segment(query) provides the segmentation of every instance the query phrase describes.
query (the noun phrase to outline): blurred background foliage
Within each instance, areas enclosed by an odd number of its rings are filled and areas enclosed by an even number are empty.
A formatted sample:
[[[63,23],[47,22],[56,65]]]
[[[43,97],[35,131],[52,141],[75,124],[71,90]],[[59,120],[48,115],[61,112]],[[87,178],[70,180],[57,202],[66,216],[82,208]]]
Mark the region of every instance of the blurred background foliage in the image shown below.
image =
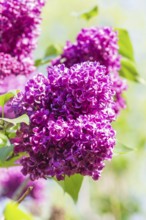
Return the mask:
[[[32,207],[32,212],[41,217],[36,217],[36,219],[55,220],[146,220],[146,174],[145,176],[146,163],[146,86],[128,81],[128,91],[124,94],[127,101],[127,109],[122,111],[118,119],[113,125],[117,133],[117,140],[123,143],[134,150],[126,154],[114,156],[112,161],[106,163],[106,166],[99,181],[94,181],[90,178],[85,178],[80,192],[78,201],[76,206],[68,195],[65,195],[60,186],[52,180],[48,181],[46,189],[46,199],[42,205]],[[38,47],[34,55],[36,59],[42,57],[47,47],[52,44],[63,46],[67,40],[73,41],[81,28],[95,26],[111,26],[119,28],[123,28],[128,30],[133,44],[138,69],[141,76],[146,80],[146,31],[145,27],[146,21],[146,0],[135,1],[129,0],[125,1],[121,0],[67,0],[48,0],[42,14],[43,19],[41,27],[41,35],[39,39]],[[80,14],[97,6],[98,15],[87,21]],[[46,66],[38,68],[40,72],[45,72]]]

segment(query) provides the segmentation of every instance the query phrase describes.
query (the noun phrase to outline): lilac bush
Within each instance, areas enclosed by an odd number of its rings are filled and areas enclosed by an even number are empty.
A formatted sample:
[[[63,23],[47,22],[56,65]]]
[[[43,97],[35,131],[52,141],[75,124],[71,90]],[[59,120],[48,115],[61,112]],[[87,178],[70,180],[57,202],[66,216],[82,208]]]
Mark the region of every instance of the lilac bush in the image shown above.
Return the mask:
[[[115,113],[113,110],[114,99],[113,101],[114,92],[112,88],[112,83],[110,75],[107,75],[105,67],[96,62],[86,62],[74,65],[68,69],[65,65],[60,65],[52,67],[48,67],[48,78],[40,74],[28,81],[24,91],[18,94],[18,97],[14,98],[12,105],[16,115],[18,116],[24,113],[28,114],[30,118],[30,125],[28,126],[23,124],[15,139],[13,141],[15,148],[15,152],[27,152],[29,155],[21,160],[23,174],[29,174],[32,180],[40,178],[55,177],[59,180],[64,179],[66,175],[70,176],[77,173],[84,175],[88,175],[93,177],[93,179],[98,179],[104,166],[104,160],[111,159],[114,145],[115,145],[115,131],[111,128],[111,123],[115,118]]]
[[[137,82],[142,80],[138,74],[135,63],[132,45],[127,31],[123,29],[116,29],[109,27],[96,27],[84,28],[78,33],[74,43],[67,41],[62,51],[60,46],[49,42],[42,42],[46,49],[38,59],[34,61],[33,54],[37,44],[37,40],[40,33],[41,12],[46,0],[0,0],[0,209],[3,213],[2,219],[32,219],[33,217],[19,209],[19,205],[28,196],[26,205],[36,218],[50,218],[51,200],[55,203],[54,195],[60,196],[58,206],[62,198],[54,188],[54,181],[58,183],[72,198],[76,203],[85,175],[95,180],[99,180],[106,161],[112,159],[113,155],[132,151],[131,147],[126,147],[125,143],[116,143],[116,130],[112,127],[120,112],[127,106],[123,94],[127,87],[127,81],[122,76]],[[116,201],[108,196],[106,198],[103,192],[97,193],[100,200],[106,203],[105,207],[98,209],[102,212],[106,209],[104,217],[109,216],[111,207],[115,217],[122,217],[122,211],[127,205],[123,206],[121,202],[118,204],[119,210],[113,210]],[[101,185],[112,177],[110,174],[113,166],[114,178],[120,177],[128,166],[125,160],[120,161],[117,157],[118,164],[114,165],[114,161],[106,172]],[[88,20],[99,12],[97,4],[92,10],[76,14],[78,18]],[[64,37],[64,26],[57,30],[53,29],[54,34]],[[90,219],[99,217],[85,210],[85,217]],[[47,64],[46,73],[39,73],[38,67]],[[115,190],[112,180],[109,185],[112,195]],[[49,196],[44,198],[44,184],[49,184],[45,192]],[[45,35],[47,36],[50,29],[45,27]],[[91,195],[94,201],[97,195]],[[63,218],[69,218],[67,212]],[[126,139],[118,134],[119,139]],[[124,122],[128,119],[126,114]],[[120,119],[120,124],[124,123]]]
[[[48,74],[47,78],[41,74],[39,74],[29,80],[25,86],[24,91],[20,92],[17,97],[13,99],[12,105],[16,118],[26,113],[30,119],[30,125],[22,124],[16,136],[12,141],[15,153],[23,152],[27,152],[28,156],[23,157],[20,161],[22,167],[22,173],[25,175],[29,174],[32,181],[39,178],[55,177],[59,180],[64,179],[66,175],[70,176],[77,173],[91,176],[95,179],[98,179],[104,166],[104,160],[112,159],[112,154],[115,143],[115,132],[110,124],[115,120],[121,108],[125,108],[125,101],[122,96],[122,92],[127,88],[126,82],[119,76],[121,58],[118,49],[118,41],[117,32],[107,26],[103,28],[90,28],[82,29],[78,35],[75,43],[67,42],[63,52],[58,58],[52,60],[51,65],[47,68]],[[1,68],[0,73],[0,80],[3,90],[12,86],[8,84],[10,78],[18,83],[21,75],[24,76],[23,83],[35,72],[34,62],[32,57],[32,53],[36,46],[36,41],[39,33],[40,15],[44,1],[25,0],[21,1],[11,0],[9,2],[2,0],[0,4],[1,8],[1,17],[2,29],[0,33],[2,37],[0,44],[0,55],[1,59],[0,64]]]

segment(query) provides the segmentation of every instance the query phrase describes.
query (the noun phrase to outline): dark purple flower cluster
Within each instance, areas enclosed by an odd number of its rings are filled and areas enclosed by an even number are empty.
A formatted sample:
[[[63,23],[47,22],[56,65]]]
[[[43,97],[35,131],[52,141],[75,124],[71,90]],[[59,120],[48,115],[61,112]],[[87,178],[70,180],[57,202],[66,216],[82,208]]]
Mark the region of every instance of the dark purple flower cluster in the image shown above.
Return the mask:
[[[7,86],[5,80],[6,77],[12,75],[15,77],[17,75],[28,75],[34,72],[35,69],[34,64],[32,57],[32,53],[36,46],[36,41],[39,34],[39,25],[41,20],[40,17],[41,9],[44,4],[44,0],[1,0],[0,3],[0,83],[4,88]]]
[[[52,65],[57,65],[62,63],[66,65],[64,66],[70,67],[75,64],[87,61],[96,61],[105,66],[106,68],[106,73],[109,74],[113,75],[112,78],[114,82],[113,85],[113,89],[115,92],[115,104],[114,109],[115,109],[117,114],[118,114],[121,108],[125,107],[125,104],[121,104],[121,103],[125,103],[123,97],[122,99],[122,94],[124,90],[126,90],[127,87],[125,81],[117,74],[120,69],[120,56],[118,52],[118,41],[117,32],[113,30],[114,29],[108,27],[98,28],[92,27],[94,28],[90,28],[82,29],[81,31],[78,35],[75,43],[67,42],[67,43],[60,57],[57,58],[52,61]]]
[[[29,186],[33,186],[33,189],[29,195],[31,198],[37,201],[41,201],[43,199],[44,195],[43,196],[44,185],[44,181],[42,180],[38,180],[33,182],[29,180],[27,182],[26,179],[26,177],[22,174],[21,169],[21,167],[12,167],[7,169],[5,168],[1,168],[0,171],[0,198],[6,197],[12,199],[15,195],[17,192],[18,188],[26,181],[26,185],[21,195],[18,196],[22,196],[23,194]]]
[[[55,177],[59,180],[64,179],[65,175],[71,176],[76,173],[83,175],[88,175],[93,177],[93,179],[98,179],[103,168],[104,164],[104,160],[111,159],[112,155],[113,147],[115,143],[115,131],[112,129],[111,124],[115,117],[113,109],[113,98],[114,94],[110,77],[110,75],[105,75],[106,69],[96,62],[87,62],[74,65],[70,68],[60,65],[52,67],[48,67],[48,78],[40,74],[28,81],[27,85],[25,87],[25,91],[20,93],[13,101],[12,105],[15,111],[17,116],[26,113],[30,116],[30,126],[22,125],[20,130],[13,142],[14,143],[16,152],[27,152],[29,155],[21,160],[23,174],[29,174],[32,180],[40,178]]]

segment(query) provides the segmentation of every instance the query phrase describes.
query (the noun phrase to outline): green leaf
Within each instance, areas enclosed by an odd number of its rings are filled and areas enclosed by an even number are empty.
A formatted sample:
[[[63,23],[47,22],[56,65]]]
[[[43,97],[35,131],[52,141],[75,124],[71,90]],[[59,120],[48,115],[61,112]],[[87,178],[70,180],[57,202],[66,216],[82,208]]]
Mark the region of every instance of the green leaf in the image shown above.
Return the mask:
[[[44,57],[41,59],[37,59],[35,62],[35,66],[39,67],[40,66],[48,63],[53,59],[57,57],[61,52],[62,49],[61,48],[59,45],[49,45],[47,49],[46,50]]]
[[[3,107],[4,107],[4,106],[12,97],[16,96],[19,92],[19,90],[13,90],[9,92],[2,95],[0,95],[0,106]]]
[[[129,59],[125,58],[122,58],[121,61],[121,68],[119,72],[121,76],[125,77],[126,79],[131,80],[137,82],[143,83],[144,84],[146,83],[145,80],[140,77],[136,67],[135,63]]]
[[[78,13],[76,12],[72,13],[72,15],[83,19],[87,20],[87,21],[94,17],[98,15],[99,11],[99,10],[98,6],[94,6],[93,8],[87,11],[83,11],[82,13]]]
[[[23,114],[23,115],[17,118],[12,119],[4,118],[0,118],[0,120],[2,120],[10,123],[16,125],[21,123],[25,123],[25,124],[29,125],[29,117],[25,114]]]
[[[131,60],[132,61],[134,61],[134,53],[133,48],[130,37],[127,31],[128,30],[122,29],[116,29],[118,32],[119,41],[118,42],[119,48],[119,52],[122,56]]]
[[[10,154],[12,154],[14,147],[15,146],[11,145],[9,146],[5,146],[7,147],[0,148],[0,161],[1,165],[5,160],[6,162],[6,160]]]
[[[52,56],[50,57],[54,57],[60,54],[61,53],[61,49],[59,45],[49,45],[47,49],[46,50],[44,58]]]
[[[134,53],[131,41],[128,33],[127,30],[123,29],[116,29],[116,31],[118,31],[119,42],[118,40],[119,47],[119,52],[122,56],[121,63],[120,75],[129,80],[130,80],[141,83],[146,85],[146,81],[140,77],[138,72],[136,66],[134,58]]]
[[[117,146],[116,144],[114,151],[114,155],[117,155],[126,154],[133,151],[135,150],[132,148],[130,148],[123,144],[119,142],[117,142]]]
[[[20,165],[18,161],[23,157],[28,156],[28,154],[26,153],[21,153],[18,155],[14,156],[12,151],[10,155],[8,156],[10,157],[7,157],[5,161],[0,161],[0,168],[5,168],[17,166],[21,166]]]
[[[80,174],[76,174],[70,177],[66,176],[65,179],[66,180],[61,181],[57,181],[58,184],[63,188],[64,192],[68,193],[76,203],[78,199],[78,195],[83,181],[83,176],[79,175]]]
[[[16,137],[17,132],[20,128],[20,124],[17,124],[12,126],[11,124],[7,124],[5,127],[5,132],[8,138],[10,139]]]
[[[80,14],[80,17],[86,20],[89,20],[94,17],[98,15],[99,10],[98,6],[96,6],[94,7],[88,11],[84,12],[85,13]]]
[[[35,66],[37,67],[43,64],[40,63],[42,63],[42,59],[38,59],[36,60],[35,61]]]
[[[20,209],[17,203],[15,202],[11,202],[9,203],[8,203],[4,211],[4,214],[5,220],[33,220],[33,217],[29,214]]]
[[[8,144],[8,140],[7,136],[1,133],[0,134],[0,148],[3,147],[4,147]]]

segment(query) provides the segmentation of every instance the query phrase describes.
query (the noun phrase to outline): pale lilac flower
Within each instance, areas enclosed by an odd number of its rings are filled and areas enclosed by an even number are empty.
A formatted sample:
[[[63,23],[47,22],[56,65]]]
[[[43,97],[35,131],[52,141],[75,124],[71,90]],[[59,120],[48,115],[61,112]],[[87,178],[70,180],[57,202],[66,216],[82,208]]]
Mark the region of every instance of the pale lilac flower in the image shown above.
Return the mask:
[[[42,180],[33,181],[33,182],[29,180],[27,182],[26,180],[26,176],[23,175],[21,171],[22,167],[12,167],[10,168],[0,168],[0,199],[6,197],[12,199],[13,199],[14,196],[16,196],[17,191],[20,186],[26,181],[26,187],[25,187],[20,196],[24,193],[29,186],[30,186],[34,187],[29,196],[33,199],[37,201],[42,201],[42,200],[44,197],[43,193],[44,187],[44,181]]]
[[[35,70],[34,64],[32,59],[28,58],[22,58],[24,59],[20,61],[17,57],[14,57],[9,54],[4,53],[0,53],[0,84],[4,84],[3,79],[5,82],[5,78],[8,76],[13,76],[24,75],[26,76],[32,74]],[[10,83],[12,83],[11,81]],[[16,81],[17,83],[17,80]]]

